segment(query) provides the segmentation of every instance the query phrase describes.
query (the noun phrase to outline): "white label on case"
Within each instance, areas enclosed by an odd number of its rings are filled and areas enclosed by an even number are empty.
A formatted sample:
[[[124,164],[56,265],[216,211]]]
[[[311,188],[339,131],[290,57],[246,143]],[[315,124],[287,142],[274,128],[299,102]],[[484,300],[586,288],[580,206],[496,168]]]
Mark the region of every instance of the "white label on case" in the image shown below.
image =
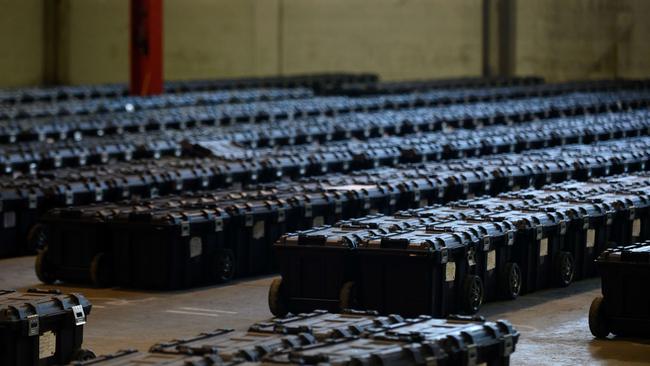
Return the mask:
[[[43,359],[48,358],[56,354],[56,335],[53,331],[48,331],[43,333],[43,334],[39,336],[39,359]]]
[[[540,257],[547,256],[548,254],[548,238],[545,238],[540,240],[539,255]]]
[[[257,240],[263,238],[265,234],[265,222],[263,221],[259,221],[254,224],[253,228],[253,232],[252,234],[253,238]]]
[[[12,228],[16,226],[16,216],[15,212],[11,211],[9,211],[4,213],[3,222],[4,228]]]
[[[588,229],[587,233],[586,242],[586,247],[591,248],[595,246],[595,229]]]
[[[493,270],[496,266],[496,254],[495,250],[492,250],[487,253],[487,269],[488,271]]]
[[[320,226],[324,225],[324,217],[322,216],[316,216],[318,217],[314,217],[312,223],[313,223],[312,226]]]
[[[455,262],[449,262],[446,264],[445,281],[447,282],[451,282],[455,280],[456,271],[456,267]]]
[[[641,227],[641,223],[640,219],[636,219],[633,221],[632,230],[632,236],[637,237],[640,235]]]
[[[195,236],[197,237],[192,237],[190,240],[189,246],[190,258],[193,258],[201,255],[202,253],[202,241],[201,237]]]

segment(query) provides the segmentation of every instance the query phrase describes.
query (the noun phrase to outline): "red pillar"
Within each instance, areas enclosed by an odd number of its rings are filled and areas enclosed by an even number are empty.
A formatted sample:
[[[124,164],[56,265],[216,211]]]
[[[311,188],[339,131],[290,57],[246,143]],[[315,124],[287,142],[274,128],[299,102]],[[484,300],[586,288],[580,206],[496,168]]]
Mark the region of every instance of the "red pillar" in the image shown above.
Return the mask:
[[[135,95],[148,95],[159,94],[163,92],[162,66],[162,0],[130,0],[130,94]]]

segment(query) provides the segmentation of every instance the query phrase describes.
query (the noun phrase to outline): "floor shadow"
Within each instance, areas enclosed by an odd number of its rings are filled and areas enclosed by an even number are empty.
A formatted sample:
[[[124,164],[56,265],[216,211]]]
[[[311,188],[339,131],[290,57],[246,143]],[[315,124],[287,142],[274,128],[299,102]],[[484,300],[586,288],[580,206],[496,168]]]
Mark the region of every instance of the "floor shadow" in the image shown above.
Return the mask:
[[[266,275],[262,275],[236,279],[227,283],[206,285],[184,289],[166,290],[160,290],[120,287],[96,287],[91,284],[83,283],[56,282],[50,285],[41,283],[15,288],[18,290],[25,290],[33,288],[45,290],[59,290],[63,293],[70,292],[93,292],[104,291],[108,292],[113,291],[122,293],[143,294],[163,294],[167,295],[188,294],[206,291],[212,289],[232,287],[247,283],[276,277],[278,274],[270,274]]]
[[[569,287],[563,288],[556,288],[539,291],[521,296],[515,300],[491,302],[484,304],[478,314],[488,318],[508,312],[526,309],[532,307],[555,300],[566,298],[578,294],[589,292],[600,288],[601,284],[600,278],[593,278],[574,282]]]
[[[604,340],[594,339],[588,343],[588,349],[593,358],[601,360],[620,362],[627,362],[650,363],[650,339],[646,339],[625,337],[615,337]]]

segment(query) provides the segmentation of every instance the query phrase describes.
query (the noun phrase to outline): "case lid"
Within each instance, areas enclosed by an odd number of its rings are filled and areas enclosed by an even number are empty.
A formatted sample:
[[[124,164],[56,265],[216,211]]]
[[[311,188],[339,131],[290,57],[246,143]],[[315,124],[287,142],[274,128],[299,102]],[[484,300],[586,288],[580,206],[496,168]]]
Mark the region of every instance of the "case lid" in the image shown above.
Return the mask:
[[[5,323],[15,324],[12,326],[18,326],[24,335],[31,336],[40,334],[40,323],[43,318],[62,317],[67,317],[71,323],[76,326],[80,326],[86,324],[86,318],[91,310],[91,303],[82,295],[74,293],[70,294],[62,294],[57,290],[30,289],[25,292],[3,291],[0,297],[0,324]]]
[[[639,243],[627,246],[621,246],[605,250],[598,258],[598,262],[623,262],[641,264],[650,265],[650,240],[643,243]]]

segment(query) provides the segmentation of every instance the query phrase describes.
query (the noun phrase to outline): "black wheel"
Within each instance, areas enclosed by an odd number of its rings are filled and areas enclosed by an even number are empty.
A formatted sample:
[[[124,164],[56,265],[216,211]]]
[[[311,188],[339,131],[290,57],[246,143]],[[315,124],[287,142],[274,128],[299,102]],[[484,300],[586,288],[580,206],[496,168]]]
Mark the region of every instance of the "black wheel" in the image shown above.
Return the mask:
[[[217,260],[216,271],[217,281],[221,283],[225,283],[230,281],[234,278],[235,274],[235,259],[232,250],[225,249],[218,251],[217,256]]]
[[[589,316],[588,320],[591,333],[597,338],[606,338],[610,333],[610,331],[605,309],[606,304],[603,297],[596,297],[592,302],[589,311]]]
[[[574,259],[571,253],[565,252],[559,252],[556,257],[555,264],[555,270],[554,272],[556,279],[555,281],[557,285],[561,287],[565,287],[569,286],[572,282],[574,277],[575,270]]]
[[[41,224],[35,224],[29,230],[26,238],[26,242],[27,246],[26,250],[29,254],[41,249],[45,248],[46,244],[46,235],[44,226]]]
[[[72,360],[75,361],[87,361],[96,358],[96,355],[92,350],[80,348],[75,351],[72,356]]]
[[[43,249],[38,251],[35,261],[35,272],[38,279],[45,284],[53,284],[56,280],[52,272],[51,266],[48,261],[47,248]]]
[[[283,317],[288,314],[288,310],[286,294],[282,284],[282,279],[280,278],[278,279],[274,279],[269,288],[268,301],[269,308],[272,314],[277,317]]]
[[[110,285],[111,281],[111,268],[108,257],[103,253],[97,253],[91,262],[90,269],[90,276],[92,284],[97,287],[106,287]]]
[[[475,314],[480,308],[483,302],[484,294],[482,280],[477,275],[469,275],[464,279],[460,302],[461,308],[460,310],[466,314]]]
[[[501,295],[506,299],[516,299],[519,295],[521,290],[522,282],[522,275],[521,270],[517,263],[512,262],[508,262],[505,266],[499,277],[499,284]]]
[[[355,308],[357,304],[356,297],[356,284],[350,280],[349,282],[345,282],[341,288],[339,298],[339,304],[340,310],[346,310]]]

